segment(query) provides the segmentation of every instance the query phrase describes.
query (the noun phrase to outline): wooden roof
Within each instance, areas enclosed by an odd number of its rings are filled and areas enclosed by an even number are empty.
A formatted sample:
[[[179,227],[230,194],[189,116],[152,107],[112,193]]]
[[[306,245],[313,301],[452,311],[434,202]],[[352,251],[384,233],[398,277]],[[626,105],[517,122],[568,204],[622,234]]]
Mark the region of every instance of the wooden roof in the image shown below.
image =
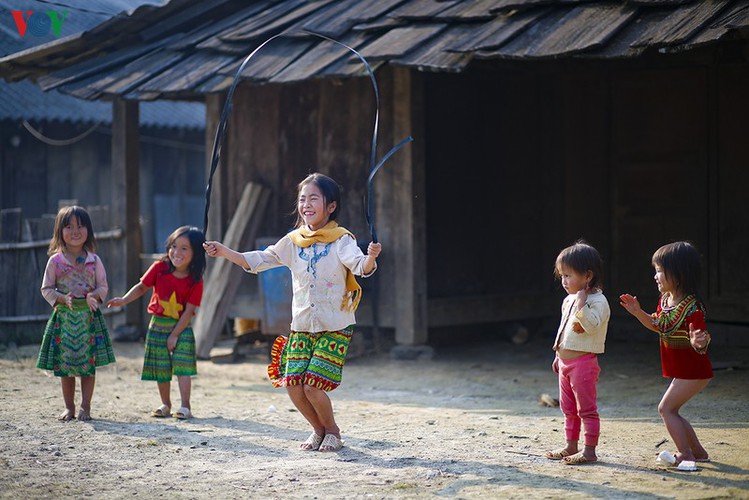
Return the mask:
[[[227,89],[242,60],[265,40],[281,32],[286,35],[271,41],[245,69],[241,77],[258,82],[286,83],[315,78],[363,76],[363,65],[342,47],[304,32],[318,32],[354,47],[375,67],[384,64],[404,65],[422,71],[461,72],[474,60],[512,59],[519,60],[578,57],[607,59],[636,57],[646,51],[677,52],[723,40],[749,38],[749,0],[626,0],[614,1],[570,0],[255,0],[172,0],[163,7],[143,6],[127,16],[121,16],[85,32],[0,59],[0,76],[10,80],[34,78],[44,90],[53,89],[87,99],[107,99],[118,95],[127,99],[192,98]]]

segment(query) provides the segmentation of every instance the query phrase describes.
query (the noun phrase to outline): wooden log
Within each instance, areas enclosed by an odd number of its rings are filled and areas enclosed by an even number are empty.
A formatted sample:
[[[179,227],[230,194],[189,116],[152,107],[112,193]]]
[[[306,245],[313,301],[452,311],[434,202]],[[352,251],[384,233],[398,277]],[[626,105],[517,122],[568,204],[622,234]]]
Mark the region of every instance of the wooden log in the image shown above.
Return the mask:
[[[196,339],[197,355],[199,359],[210,359],[210,352],[217,338],[226,325],[227,314],[235,295],[244,271],[226,259],[209,259],[209,268],[205,278],[201,306],[194,322],[194,331]],[[247,183],[222,242],[230,248],[240,251],[244,250],[255,240],[258,227],[263,216],[271,192],[259,184]]]

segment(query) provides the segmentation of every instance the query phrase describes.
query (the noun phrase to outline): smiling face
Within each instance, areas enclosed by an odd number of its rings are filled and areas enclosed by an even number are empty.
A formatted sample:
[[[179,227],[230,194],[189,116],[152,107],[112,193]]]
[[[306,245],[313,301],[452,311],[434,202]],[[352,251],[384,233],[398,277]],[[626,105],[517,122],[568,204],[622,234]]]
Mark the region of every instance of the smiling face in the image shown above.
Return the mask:
[[[330,216],[336,209],[336,202],[327,203],[320,188],[317,184],[310,182],[303,186],[299,192],[297,208],[299,216],[308,227],[313,231],[321,228],[328,223]]]
[[[169,247],[168,250],[168,256],[176,271],[182,273],[187,272],[193,259],[193,250],[189,239],[184,235],[175,239]]]
[[[563,287],[568,294],[573,295],[582,290],[588,287],[591,280],[592,273],[588,270],[585,274],[580,273],[569,267],[564,265],[560,265],[557,271]]]
[[[665,272],[659,265],[655,265],[655,272],[654,279],[656,283],[658,289],[661,294],[669,293],[673,296],[677,295],[678,291],[673,281],[669,279]]]
[[[88,238],[88,230],[86,226],[82,224],[78,217],[72,216],[69,219],[67,224],[62,228],[62,233],[63,241],[67,250],[74,252],[78,252],[82,249]]]

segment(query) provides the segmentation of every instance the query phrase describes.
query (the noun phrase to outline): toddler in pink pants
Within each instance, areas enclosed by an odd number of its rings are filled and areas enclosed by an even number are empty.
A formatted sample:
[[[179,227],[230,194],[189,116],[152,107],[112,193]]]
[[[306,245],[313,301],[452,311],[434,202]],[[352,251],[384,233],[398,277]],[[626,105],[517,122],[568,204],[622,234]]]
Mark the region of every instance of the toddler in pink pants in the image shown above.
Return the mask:
[[[602,291],[602,260],[597,250],[582,240],[562,250],[556,259],[554,272],[568,295],[562,303],[560,324],[553,347],[556,355],[552,365],[553,371],[558,374],[560,407],[565,417],[566,447],[546,452],[544,457],[573,465],[588,463],[597,461],[596,449],[600,433],[600,421],[597,409],[597,384],[600,371],[597,354],[603,353],[610,313],[609,304]],[[578,444],[582,427],[584,430],[584,448],[580,452]]]

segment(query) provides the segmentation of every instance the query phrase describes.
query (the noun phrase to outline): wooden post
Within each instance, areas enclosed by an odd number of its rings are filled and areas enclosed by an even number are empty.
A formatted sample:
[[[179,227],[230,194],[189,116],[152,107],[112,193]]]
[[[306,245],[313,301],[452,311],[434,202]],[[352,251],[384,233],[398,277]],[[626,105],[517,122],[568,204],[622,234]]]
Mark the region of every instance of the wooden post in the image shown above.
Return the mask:
[[[428,338],[427,297],[425,171],[424,160],[423,103],[422,80],[419,72],[396,66],[393,70],[393,112],[392,125],[394,141],[398,141],[410,135],[414,137],[414,142],[403,148],[390,159],[394,163],[388,167],[394,178],[390,195],[394,208],[394,218],[397,225],[397,237],[393,239],[395,271],[394,275],[395,309],[395,340],[399,345],[414,346],[426,344]]]
[[[213,177],[213,186],[211,196],[211,203],[208,218],[208,232],[205,236],[206,240],[220,240],[224,232],[224,227],[226,195],[226,176],[221,165],[226,163],[226,159],[229,152],[229,134],[225,133],[225,143],[221,151],[221,159]],[[220,119],[226,99],[226,93],[210,94],[206,97],[206,126],[205,130],[206,158],[206,181],[207,183],[210,172],[214,143]]]
[[[111,262],[106,262],[110,292],[110,296],[123,294],[140,279],[140,255],[142,251],[142,237],[139,219],[140,215],[139,198],[139,170],[140,156],[139,133],[139,102],[116,99],[113,103],[112,138],[112,189],[111,218],[113,226],[122,228],[125,233],[124,239],[113,248]],[[140,325],[142,308],[133,306],[125,309],[125,322],[129,325]]]

